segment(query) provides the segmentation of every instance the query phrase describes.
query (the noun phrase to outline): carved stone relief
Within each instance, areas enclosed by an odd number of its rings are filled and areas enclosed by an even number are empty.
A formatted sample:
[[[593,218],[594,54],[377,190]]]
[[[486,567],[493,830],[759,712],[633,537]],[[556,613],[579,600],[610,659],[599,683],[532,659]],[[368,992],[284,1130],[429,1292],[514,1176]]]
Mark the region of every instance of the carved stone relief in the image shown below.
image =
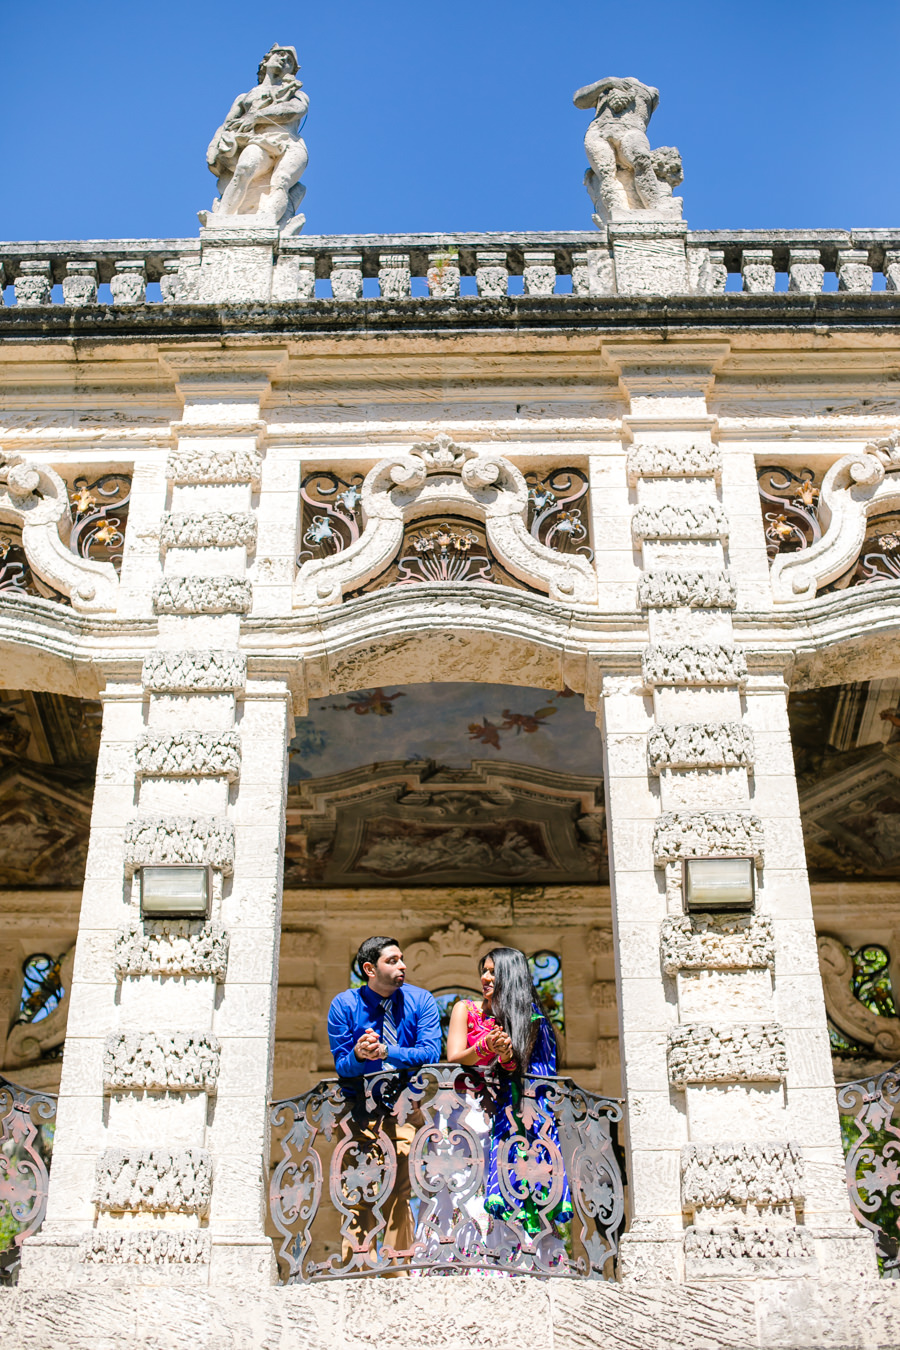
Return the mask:
[[[211,1240],[209,1232],[194,1229],[178,1230],[149,1229],[141,1230],[116,1228],[112,1230],[95,1230],[80,1241],[79,1256],[81,1261],[88,1264],[132,1265],[178,1265],[209,1264]]]
[[[242,690],[246,683],[246,658],[238,652],[209,650],[155,651],[143,659],[142,684],[146,691],[161,693],[194,692],[229,692]]]
[[[657,866],[691,857],[748,856],[762,864],[764,839],[761,819],[753,814],[741,812],[694,812],[674,811],[663,813],[657,820],[654,831],[654,857]]]
[[[675,1086],[682,1089],[688,1084],[731,1082],[776,1082],[785,1079],[787,1068],[783,1029],[779,1023],[756,1023],[752,1024],[719,1025],[683,1024],[671,1029],[668,1035],[667,1057],[669,1080]]]
[[[718,481],[722,472],[722,458],[720,449],[713,444],[671,445],[642,444],[638,443],[629,448],[626,463],[626,471],[629,486],[635,487],[641,478],[694,478],[711,477]]]
[[[733,609],[736,603],[736,589],[728,573],[723,570],[701,570],[666,568],[645,572],[638,581],[638,604],[644,608],[716,608]]]
[[[873,1057],[893,1060],[900,1057],[900,1021],[896,1018],[874,1013],[853,995],[852,988],[853,968],[851,958],[844,944],[833,937],[822,935],[817,938],[818,955],[828,1015],[838,1028],[852,1039],[872,1048]]]
[[[804,1196],[804,1171],[802,1151],[798,1143],[788,1142],[689,1144],[682,1148],[681,1162],[683,1207],[688,1213],[700,1209],[742,1208],[751,1204],[758,1209],[794,1206],[802,1203]]]
[[[231,547],[242,546],[251,548],[256,544],[257,522],[255,514],[251,512],[226,513],[222,512],[211,512],[204,514],[169,513],[163,519],[159,542],[164,552],[167,548]]]
[[[771,918],[762,915],[693,914],[668,916],[661,925],[661,959],[665,974],[673,975],[682,970],[743,970],[757,968],[774,969],[774,938]]]
[[[166,477],[177,484],[232,483],[248,483],[255,488],[259,487],[262,462],[260,454],[254,450],[242,448],[207,448],[195,445],[180,446],[169,453],[166,469]]]
[[[706,505],[686,506],[665,505],[658,507],[638,507],[632,515],[632,535],[636,542],[652,539],[671,539],[716,540],[726,538],[728,533],[727,517],[721,505],[714,503]]]
[[[415,984],[434,989],[440,985],[468,987],[475,984],[478,961],[485,953],[498,944],[496,940],[485,938],[479,930],[454,919],[447,927],[436,929],[427,941],[414,943],[405,948],[404,953],[409,978]]]
[[[650,731],[648,741],[648,757],[650,772],[658,775],[663,769],[709,769],[740,767],[752,771],[754,752],[752,733],[739,722],[721,723],[688,723],[655,725]]]
[[[210,977],[221,983],[226,976],[229,940],[227,932],[220,924],[195,920],[143,920],[142,925],[123,930],[116,938],[114,949],[114,968],[119,979],[144,975]]]
[[[686,1279],[742,1277],[750,1276],[774,1278],[803,1273],[814,1261],[814,1250],[811,1236],[803,1228],[783,1226],[749,1228],[733,1225],[709,1229],[687,1228],[684,1240]]]
[[[234,863],[234,825],[224,817],[172,817],[137,817],[126,825],[124,842],[126,875],[131,875],[137,868],[157,865],[205,865],[220,869],[225,875],[231,875]]]
[[[153,591],[153,607],[156,614],[201,614],[248,613],[252,605],[252,587],[249,581],[226,575],[222,576],[196,576],[167,578],[155,585]]]
[[[93,1200],[101,1211],[166,1211],[205,1215],[209,1208],[212,1185],[212,1162],[210,1154],[204,1150],[190,1148],[178,1150],[135,1148],[109,1148],[98,1159]]]
[[[210,1094],[215,1092],[219,1069],[220,1046],[217,1038],[208,1034],[138,1032],[132,1033],[113,1033],[107,1039],[104,1052],[104,1082],[107,1092],[132,1091],[202,1091]]]
[[[240,734],[235,731],[205,733],[194,731],[182,731],[166,735],[154,732],[144,732],[135,745],[136,771],[140,777],[185,777],[204,776],[223,777],[233,782],[239,777],[241,758]]]
[[[522,473],[505,457],[457,445],[445,436],[430,444],[414,445],[408,453],[398,453],[380,461],[367,474],[362,485],[362,513],[366,524],[361,534],[345,549],[326,557],[307,560],[300,567],[295,586],[296,605],[322,606],[339,604],[346,593],[357,590],[384,572],[400,551],[407,522],[444,513],[471,518],[483,526],[490,549],[505,569],[514,577],[564,603],[592,603],[596,598],[596,576],[590,561],[578,554],[564,554],[541,543],[528,530],[528,486]]]
[[[730,644],[683,643],[648,646],[642,659],[642,672],[644,683],[649,687],[664,685],[744,685],[748,677],[746,659],[742,650]]]

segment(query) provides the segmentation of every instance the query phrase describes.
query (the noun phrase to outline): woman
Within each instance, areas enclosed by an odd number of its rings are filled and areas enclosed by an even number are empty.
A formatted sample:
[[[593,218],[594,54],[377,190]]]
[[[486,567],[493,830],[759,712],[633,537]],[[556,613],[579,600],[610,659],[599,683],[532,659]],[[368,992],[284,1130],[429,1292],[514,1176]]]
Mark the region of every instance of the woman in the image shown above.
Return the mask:
[[[530,1192],[518,1204],[511,1204],[501,1191],[497,1161],[503,1144],[515,1133],[522,1141],[508,1154],[510,1164],[525,1156],[526,1143],[531,1156],[546,1164],[552,1155],[539,1134],[547,1112],[540,1109],[543,1090],[535,1088],[538,1119],[526,1128],[520,1114],[524,1091],[523,1074],[551,1077],[556,1075],[557,1050],[554,1032],[540,1006],[526,957],[517,948],[499,947],[488,952],[479,962],[483,1001],[461,1000],[452,1009],[447,1040],[447,1059],[461,1064],[482,1067],[497,1066],[502,1072],[492,1121],[485,1205],[487,1212],[499,1219],[518,1222],[530,1234],[539,1234],[545,1227],[544,1218],[560,1227],[572,1219],[572,1208],[567,1179],[563,1177],[562,1194],[550,1213],[542,1214]],[[558,1150],[558,1134],[554,1123],[546,1133]],[[514,1178],[509,1184],[518,1189]]]

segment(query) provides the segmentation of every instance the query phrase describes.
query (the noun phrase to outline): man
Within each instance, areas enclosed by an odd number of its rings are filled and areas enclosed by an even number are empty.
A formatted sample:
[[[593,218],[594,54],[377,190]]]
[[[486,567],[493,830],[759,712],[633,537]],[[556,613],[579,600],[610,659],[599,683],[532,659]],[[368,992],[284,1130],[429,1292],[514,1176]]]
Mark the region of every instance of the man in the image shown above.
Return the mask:
[[[441,1058],[441,1035],[439,1010],[431,993],[405,983],[406,969],[399,943],[392,937],[374,936],[362,942],[356,960],[368,983],[358,989],[349,989],[337,995],[330,1005],[327,1023],[330,1047],[345,1092],[356,1096],[353,1136],[357,1142],[356,1157],[344,1156],[350,1163],[361,1163],[364,1157],[381,1159],[378,1132],[382,1130],[397,1152],[397,1175],[391,1196],[380,1206],[385,1222],[382,1256],[399,1255],[413,1248],[414,1231],[410,1207],[409,1152],[421,1115],[417,1112],[401,1126],[388,1112],[387,1102],[376,1118],[364,1119],[360,1114],[363,1075],[388,1070],[407,1073]],[[354,1247],[345,1246],[345,1257],[365,1252],[367,1236],[379,1221],[370,1201],[379,1187],[374,1182],[358,1203],[355,1216],[348,1226],[355,1239]],[[353,1263],[368,1265],[364,1255]]]

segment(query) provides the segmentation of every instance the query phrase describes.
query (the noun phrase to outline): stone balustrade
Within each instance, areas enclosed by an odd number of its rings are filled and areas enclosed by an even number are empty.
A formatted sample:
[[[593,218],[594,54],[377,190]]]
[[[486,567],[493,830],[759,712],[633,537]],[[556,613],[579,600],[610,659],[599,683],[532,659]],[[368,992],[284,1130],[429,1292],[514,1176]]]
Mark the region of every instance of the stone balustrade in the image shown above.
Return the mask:
[[[333,299],[339,303],[378,298],[394,303],[409,297],[500,299],[521,294],[534,298],[568,294],[596,299],[632,290],[617,283],[613,229],[587,232],[433,235],[326,236],[271,237],[276,253],[270,300],[288,302]],[[687,231],[687,294],[791,292],[808,295],[831,289],[856,294],[900,290],[900,230]],[[0,296],[6,304],[33,307],[56,303],[79,307],[111,299],[116,306],[155,303],[197,302],[201,297],[201,239],[0,243]]]

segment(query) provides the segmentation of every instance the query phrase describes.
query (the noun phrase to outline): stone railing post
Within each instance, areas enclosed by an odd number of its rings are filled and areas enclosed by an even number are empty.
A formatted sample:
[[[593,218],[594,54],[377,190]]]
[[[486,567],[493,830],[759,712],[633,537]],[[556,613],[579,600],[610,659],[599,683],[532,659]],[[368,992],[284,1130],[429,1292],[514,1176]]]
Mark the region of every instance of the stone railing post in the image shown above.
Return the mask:
[[[627,1102],[633,1223],[622,1241],[621,1273],[626,1280],[726,1279],[754,1275],[759,1251],[767,1252],[769,1272],[800,1278],[826,1268],[851,1280],[873,1273],[872,1243],[852,1220],[844,1179],[830,1057],[781,674],[738,642],[733,615],[744,576],[740,560],[764,558],[762,524],[746,471],[730,479],[707,402],[717,366],[728,355],[726,343],[680,343],[664,356],[647,344],[621,342],[605,349],[630,400],[627,478],[632,497],[632,536],[642,564],[636,600],[646,616],[648,643],[639,669],[607,670],[601,691],[624,1086]],[[685,912],[682,869],[688,858],[749,856],[756,879],[755,903],[739,917]],[[772,1158],[740,1202],[740,1175],[748,1175],[745,1150],[765,1141]],[[740,523],[740,547],[732,558],[731,508]],[[759,607],[756,567],[751,570],[750,607]],[[747,548],[754,510],[759,547]]]

